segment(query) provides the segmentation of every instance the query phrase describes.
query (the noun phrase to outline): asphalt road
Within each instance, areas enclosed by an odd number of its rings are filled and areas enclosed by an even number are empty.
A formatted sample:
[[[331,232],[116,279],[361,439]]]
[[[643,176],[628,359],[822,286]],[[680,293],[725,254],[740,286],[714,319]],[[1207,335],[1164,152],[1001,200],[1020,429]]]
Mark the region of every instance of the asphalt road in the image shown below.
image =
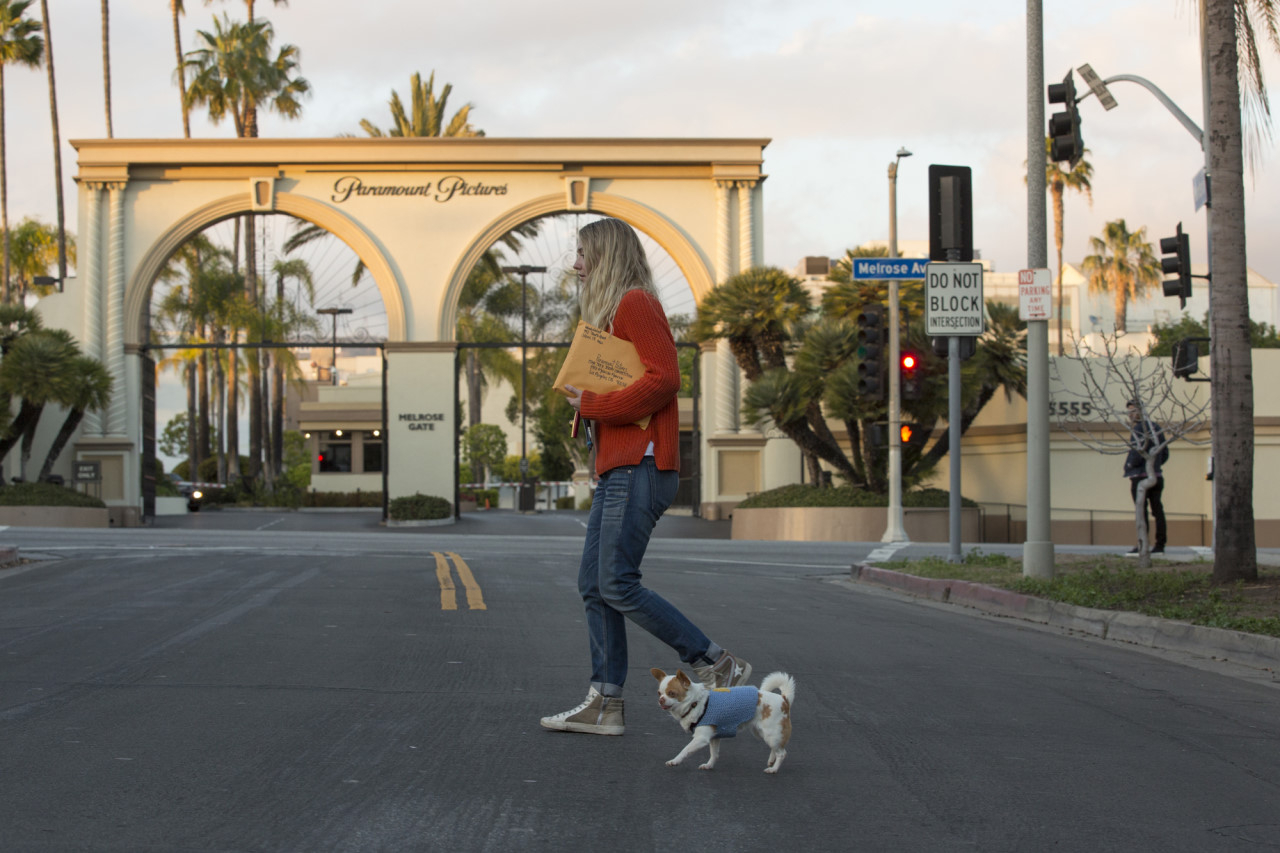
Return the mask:
[[[762,774],[768,749],[747,735],[726,743],[715,771],[665,767],[686,737],[656,702],[649,666],[677,667],[671,650],[633,629],[626,736],[607,738],[542,731],[537,718],[578,704],[585,691],[587,649],[575,579],[582,526],[572,513],[485,518],[493,526],[382,530],[364,514],[201,513],[147,530],[4,530],[0,540],[39,560],[0,575],[0,851],[289,851],[754,850],[1217,851],[1280,847],[1280,693],[1272,684],[1202,661],[1155,655],[850,584],[847,569],[877,544],[765,543],[674,535],[679,519],[651,544],[645,578],[722,644],[751,660],[758,675],[783,668],[796,677],[795,732],[786,763],[776,778]]]

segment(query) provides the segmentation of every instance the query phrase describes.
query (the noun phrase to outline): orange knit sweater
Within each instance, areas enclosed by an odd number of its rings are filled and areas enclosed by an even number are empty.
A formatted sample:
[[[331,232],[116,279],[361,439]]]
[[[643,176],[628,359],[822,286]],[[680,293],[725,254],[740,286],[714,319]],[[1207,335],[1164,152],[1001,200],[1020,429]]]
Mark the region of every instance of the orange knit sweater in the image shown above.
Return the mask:
[[[641,290],[630,290],[623,296],[614,318],[611,333],[632,343],[645,366],[645,373],[626,388],[606,393],[583,392],[580,409],[582,417],[593,420],[597,476],[619,466],[640,464],[649,442],[653,442],[656,467],[660,470],[679,470],[679,423],[677,395],[681,382],[675,345],[665,313],[657,300]],[[651,414],[652,418],[646,429],[642,429],[633,422]]]

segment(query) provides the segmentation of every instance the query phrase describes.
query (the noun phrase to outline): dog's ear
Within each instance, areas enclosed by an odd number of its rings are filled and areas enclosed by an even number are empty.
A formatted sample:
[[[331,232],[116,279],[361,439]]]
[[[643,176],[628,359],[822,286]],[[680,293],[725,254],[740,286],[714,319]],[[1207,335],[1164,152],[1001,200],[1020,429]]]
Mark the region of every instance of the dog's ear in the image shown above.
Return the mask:
[[[676,681],[686,686],[690,686],[691,682],[688,676],[681,670],[677,670],[676,677]]]
[[[660,669],[656,668],[651,668],[651,673],[653,677],[659,681],[662,681],[666,677],[666,673]]]

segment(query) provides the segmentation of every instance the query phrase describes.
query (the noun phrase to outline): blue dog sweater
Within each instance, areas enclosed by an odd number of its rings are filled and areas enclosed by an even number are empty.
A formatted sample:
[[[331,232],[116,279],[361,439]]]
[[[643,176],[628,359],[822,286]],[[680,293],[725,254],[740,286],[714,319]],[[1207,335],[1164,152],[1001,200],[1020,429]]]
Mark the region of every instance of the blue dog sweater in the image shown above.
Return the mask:
[[[751,686],[712,689],[709,693],[706,710],[695,726],[713,726],[716,730],[713,738],[730,738],[735,737],[739,726],[754,719],[758,697],[758,688]]]

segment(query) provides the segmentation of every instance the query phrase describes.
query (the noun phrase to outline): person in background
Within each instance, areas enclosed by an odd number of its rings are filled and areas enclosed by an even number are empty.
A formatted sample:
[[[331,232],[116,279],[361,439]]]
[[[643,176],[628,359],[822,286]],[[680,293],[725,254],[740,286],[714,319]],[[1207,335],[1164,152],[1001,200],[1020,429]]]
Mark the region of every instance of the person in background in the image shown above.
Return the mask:
[[[628,619],[671,647],[703,683],[712,688],[742,685],[748,680],[752,667],[715,644],[671,603],[641,584],[640,564],[655,525],[676,495],[679,477],[679,423],[677,395],[681,382],[674,340],[639,237],[631,227],[618,219],[602,219],[581,228],[574,268],[581,282],[581,319],[633,344],[644,366],[644,374],[627,387],[604,394],[566,386],[570,404],[592,430],[598,483],[592,502],[577,583],[585,605],[591,669],[587,699],[568,711],[540,719],[544,729],[606,735],[623,735],[625,726],[622,693],[628,670],[626,623]],[[635,423],[651,414],[647,429]]]
[[[1126,456],[1124,466],[1124,476],[1129,479],[1131,495],[1136,507],[1139,483],[1147,477],[1147,457],[1153,454],[1154,470],[1156,482],[1146,489],[1143,511],[1150,540],[1150,521],[1153,516],[1155,523],[1154,538],[1150,553],[1164,553],[1167,539],[1167,524],[1162,502],[1163,481],[1162,466],[1169,456],[1164,432],[1158,425],[1144,417],[1141,406],[1137,400],[1130,400],[1126,405],[1130,428],[1130,448]],[[1140,552],[1140,545],[1135,547],[1128,553],[1135,554]]]

